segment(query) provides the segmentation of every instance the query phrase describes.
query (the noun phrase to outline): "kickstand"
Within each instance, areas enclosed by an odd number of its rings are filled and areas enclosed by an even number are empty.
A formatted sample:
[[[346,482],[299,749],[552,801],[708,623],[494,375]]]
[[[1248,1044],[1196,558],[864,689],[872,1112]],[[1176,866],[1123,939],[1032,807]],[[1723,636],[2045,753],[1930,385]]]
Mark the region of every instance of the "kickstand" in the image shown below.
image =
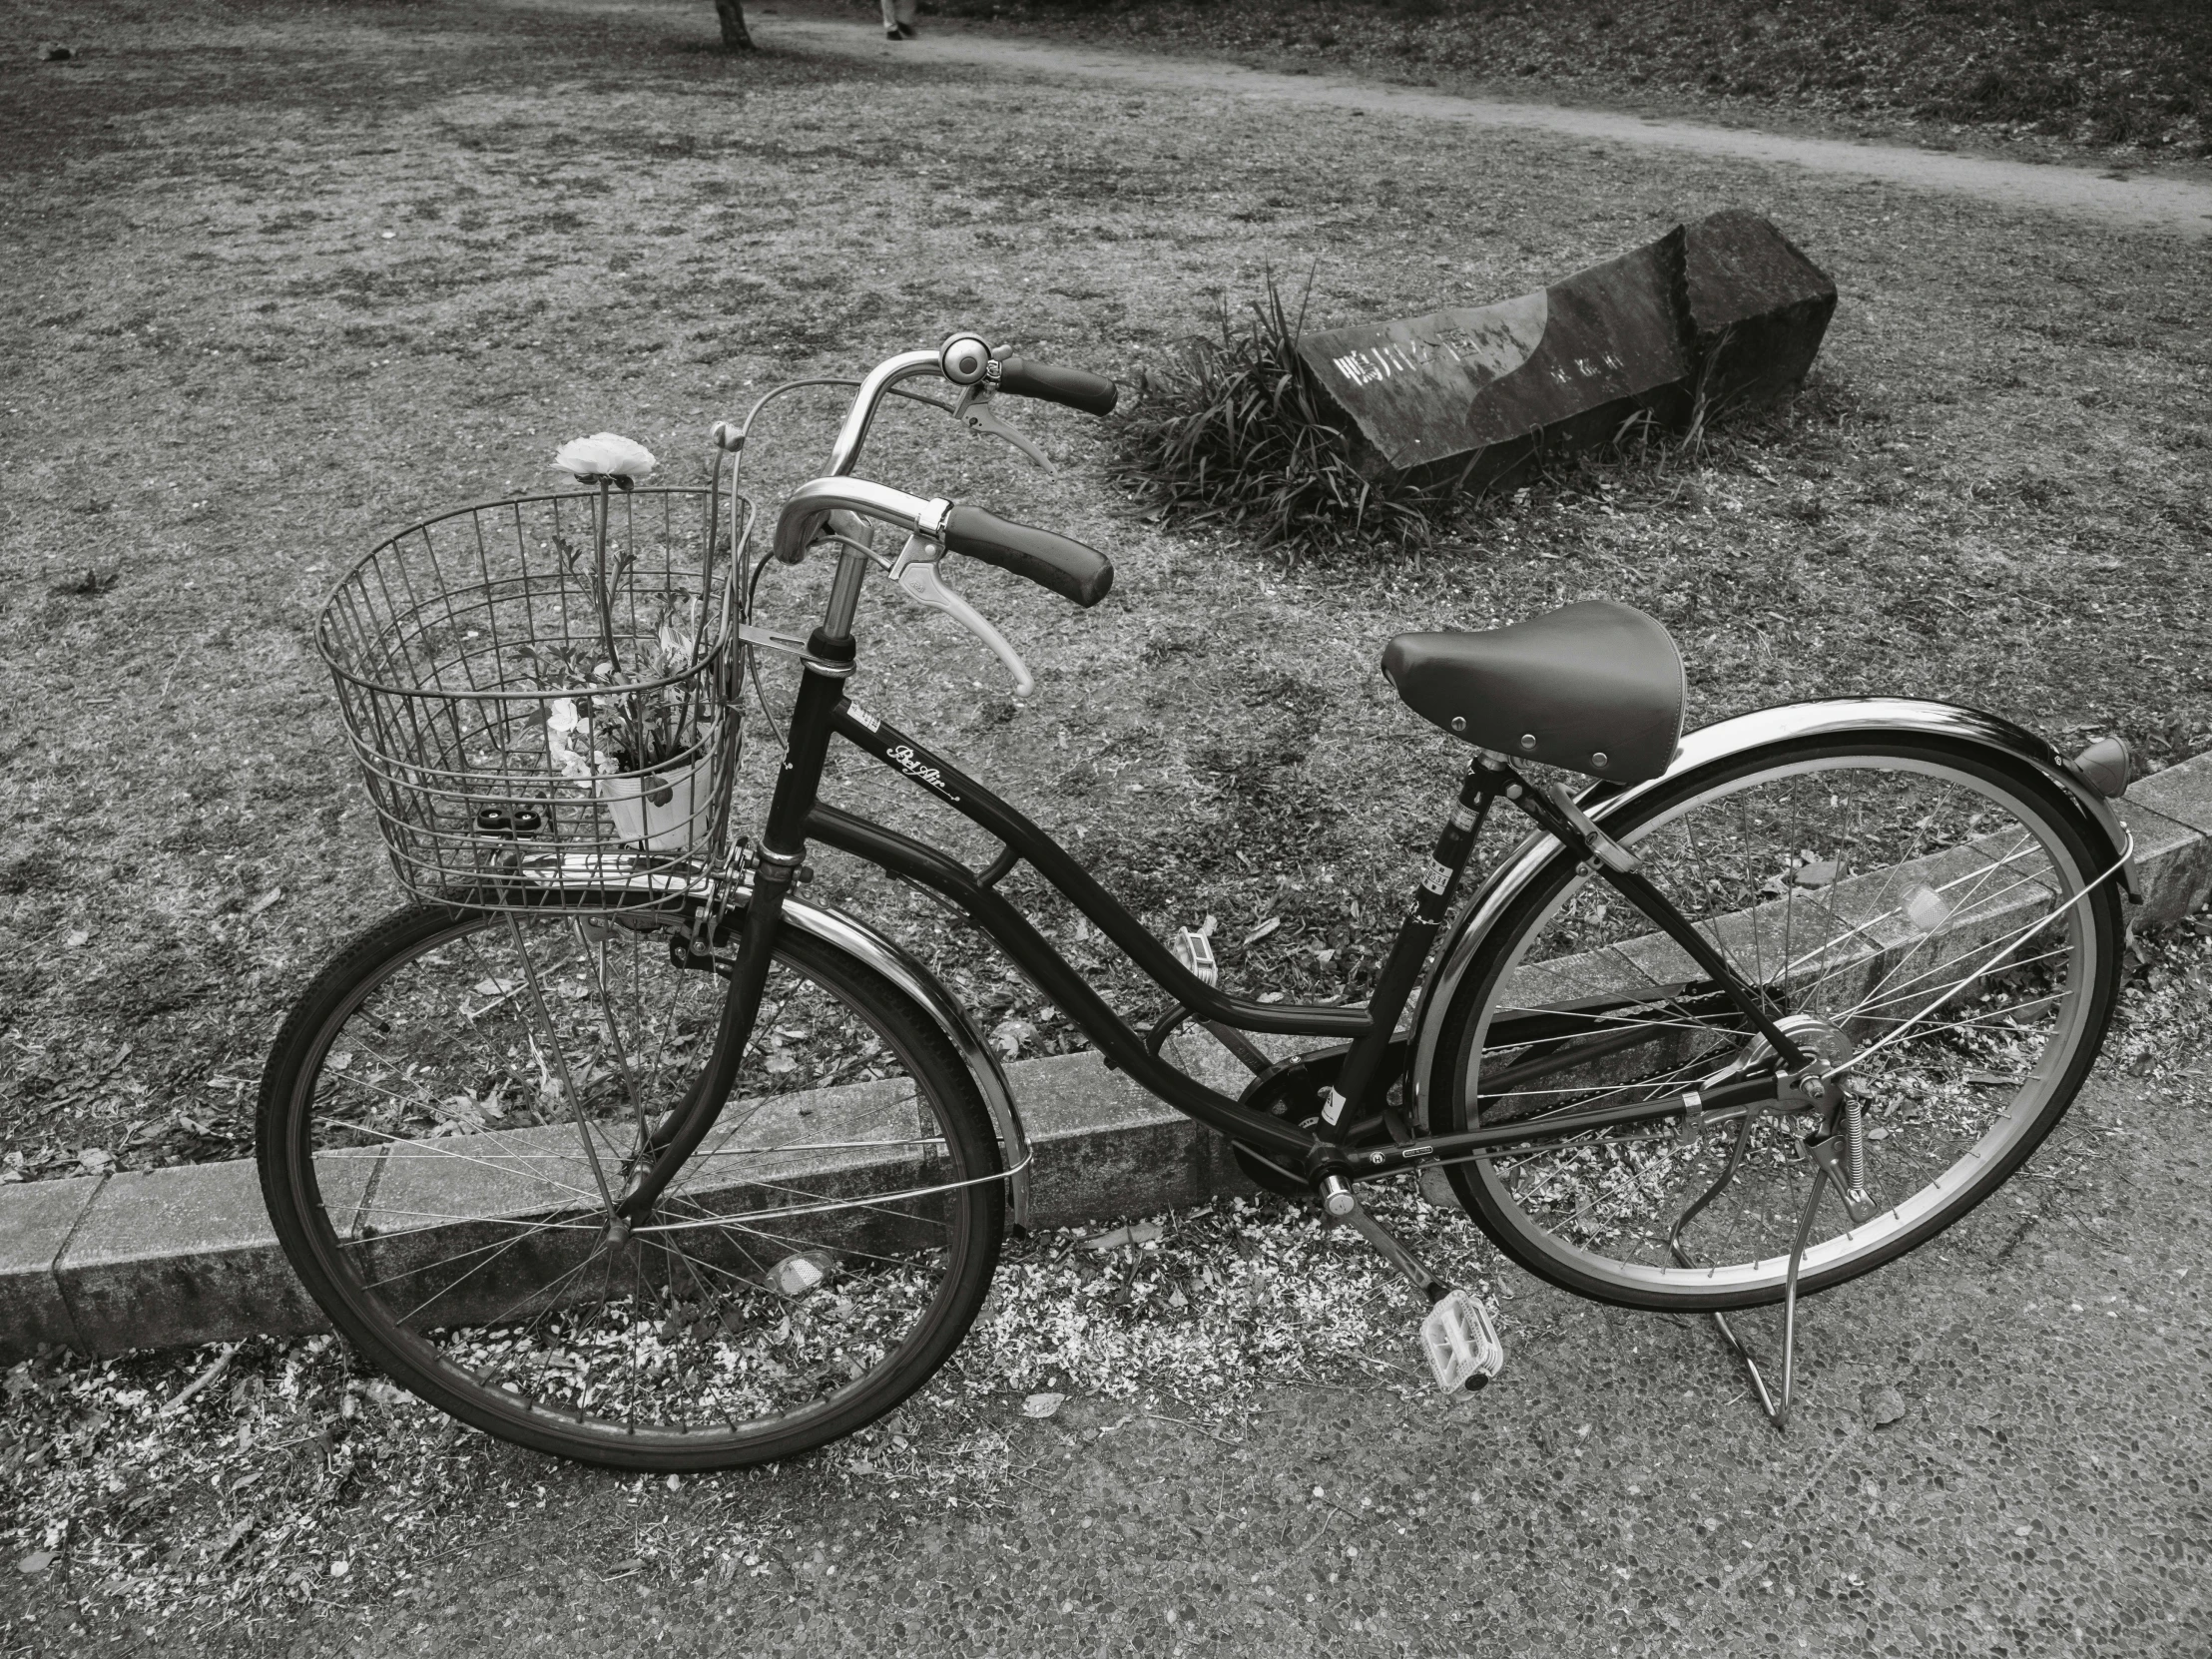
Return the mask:
[[[1787,1431],[1793,1400],[1797,1291],[1803,1255],[1830,1175],[1829,1160],[1816,1155],[1812,1189],[1798,1224],[1787,1269],[1784,1309],[1780,1401],[1775,1398],[1755,1357],[1719,1311],[1712,1312],[1713,1324],[1743,1365],[1765,1412],[1778,1431]],[[1679,1215],[1669,1232],[1668,1245],[1676,1261],[1686,1268],[1702,1266],[1681,1247],[1679,1233],[1733,1180],[1747,1145],[1752,1120],[1747,1116],[1741,1123],[1723,1171],[1710,1188]]]

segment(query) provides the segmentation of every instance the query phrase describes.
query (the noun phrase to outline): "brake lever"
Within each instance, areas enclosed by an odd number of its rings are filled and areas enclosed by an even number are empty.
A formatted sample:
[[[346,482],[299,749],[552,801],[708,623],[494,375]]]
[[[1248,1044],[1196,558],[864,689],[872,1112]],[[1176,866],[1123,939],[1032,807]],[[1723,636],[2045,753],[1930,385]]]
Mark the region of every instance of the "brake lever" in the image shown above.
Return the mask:
[[[1034,689],[1034,680],[1021,657],[992,624],[972,608],[965,599],[942,583],[936,567],[943,549],[917,536],[911,536],[890,569],[890,576],[910,599],[925,607],[943,612],[964,626],[996,654],[1015,680],[1014,696],[1026,699]]]
[[[995,436],[1009,443],[1049,475],[1057,476],[1057,468],[1035,443],[997,414],[991,406],[989,389],[985,383],[979,382],[966,388],[954,411],[972,433]]]

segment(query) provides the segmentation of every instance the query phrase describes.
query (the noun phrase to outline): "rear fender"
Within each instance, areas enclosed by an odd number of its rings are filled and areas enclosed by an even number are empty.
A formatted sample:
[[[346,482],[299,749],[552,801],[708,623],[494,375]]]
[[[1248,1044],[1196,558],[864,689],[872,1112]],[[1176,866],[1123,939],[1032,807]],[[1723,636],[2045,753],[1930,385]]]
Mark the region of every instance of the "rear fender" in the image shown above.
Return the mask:
[[[1687,735],[1663,777],[1628,787],[1598,784],[1580,796],[1580,805],[1598,825],[1682,775],[1777,744],[1813,737],[1859,732],[1871,738],[1902,735],[1935,736],[1993,750],[2007,759],[2027,763],[2063,787],[2093,847],[2102,847],[2129,899],[2138,898],[2129,857],[2133,842],[2108,802],[2063,760],[2046,740],[2001,718],[1961,706],[1906,699],[1832,699],[1773,708],[1722,721]],[[1540,832],[1528,836],[1490,873],[1436,955],[1420,993],[1413,1025],[1415,1041],[1411,1074],[1415,1120],[1424,1133],[1429,1129],[1429,1082],[1436,1056],[1442,1019],[1469,968],[1503,913],[1562,847],[1552,835]]]

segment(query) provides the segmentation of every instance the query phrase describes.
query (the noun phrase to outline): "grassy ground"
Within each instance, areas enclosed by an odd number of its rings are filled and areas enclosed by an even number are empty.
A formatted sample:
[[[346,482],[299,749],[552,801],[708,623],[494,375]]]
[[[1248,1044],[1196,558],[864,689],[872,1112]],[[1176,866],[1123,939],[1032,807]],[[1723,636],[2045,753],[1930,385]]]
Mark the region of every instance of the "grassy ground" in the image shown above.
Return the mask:
[[[1083,418],[1046,409],[1022,419],[1067,466],[1056,481],[918,415],[890,416],[873,451],[878,476],[1062,528],[1114,553],[1117,592],[1088,615],[980,568],[958,578],[1039,670],[1026,708],[952,625],[872,598],[857,696],[993,779],[1160,926],[1218,915],[1227,939],[1283,918],[1234,975],[1250,991],[1353,992],[1415,873],[1458,762],[1394,703],[1374,667],[1390,632],[1448,622],[1479,626],[1596,593],[1645,605],[1681,638],[1699,720],[1791,698],[1875,690],[1959,698],[2067,736],[2118,729],[2161,762],[2212,744],[2206,479],[2212,464],[2212,275],[2178,246],[1778,172],[1559,141],[1086,88],[1002,91],[979,79],[714,51],[711,10],[699,6],[183,4],[21,8],[23,38],[70,38],[81,58],[0,67],[0,338],[13,365],[0,426],[16,475],[0,519],[0,1140],[10,1177],[244,1154],[261,1052],[284,1004],[337,942],[393,902],[308,634],[321,592],[378,534],[457,501],[544,485],[559,441],[609,427],[645,440],[687,482],[707,424],[772,376],[850,369],[968,322],[1037,354],[1127,374],[1278,270],[1312,271],[1318,322],[1509,295],[1728,203],[1769,211],[1837,278],[1845,296],[1814,386],[1786,416],[1686,460],[1587,467],[1490,505],[1423,562],[1286,570],[1234,544],[1162,534],[1102,480],[1103,437]],[[984,1002],[1071,1038],[933,912],[829,866],[819,887],[892,923]],[[760,465],[771,499],[827,449],[829,399]],[[824,571],[773,576],[777,620],[804,621]],[[1099,960],[1110,994],[1143,1008],[1141,989]],[[830,792],[867,806],[882,790],[854,776]]]
[[[1905,132],[1941,143],[1967,134],[2049,155],[2084,146],[2142,162],[2212,154],[2212,14],[2194,0],[1848,0],[1814,7],[1777,0],[1373,0],[1255,4],[1247,0],[936,0],[939,12],[1170,50],[1189,48],[1256,59],[1278,69],[1347,68],[1403,82],[1576,102],[1626,102],[1736,120],[1804,119],[1868,133]]]

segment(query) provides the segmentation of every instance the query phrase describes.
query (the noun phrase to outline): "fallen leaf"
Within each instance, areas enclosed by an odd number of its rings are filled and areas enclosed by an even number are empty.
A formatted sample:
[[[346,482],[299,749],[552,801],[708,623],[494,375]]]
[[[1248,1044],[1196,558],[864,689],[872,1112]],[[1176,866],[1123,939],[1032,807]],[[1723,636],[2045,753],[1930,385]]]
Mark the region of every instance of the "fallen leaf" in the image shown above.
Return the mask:
[[[79,948],[85,945],[89,940],[89,931],[82,929],[73,929],[65,936],[65,945],[69,948]]]
[[[1050,1418],[1058,1412],[1067,1397],[1063,1394],[1052,1392],[1037,1392],[1029,1395],[1023,1400],[1022,1409],[1025,1416],[1041,1419]]]
[[[17,1570],[24,1575],[34,1575],[45,1571],[52,1563],[55,1553],[50,1550],[40,1550],[29,1553],[17,1561]]]
[[[781,1295],[789,1299],[802,1297],[822,1285],[829,1276],[828,1266],[814,1255],[802,1253],[785,1258],[776,1265],[770,1276],[772,1287]]]
[[[1158,1223],[1145,1223],[1115,1229],[1084,1241],[1085,1247],[1095,1253],[1104,1254],[1120,1248],[1153,1242],[1163,1237],[1164,1228]]]
[[[1270,936],[1281,927],[1281,915],[1271,915],[1260,922],[1245,935],[1242,941],[1243,947],[1248,947]]]
[[[271,889],[257,897],[245,910],[244,914],[249,918],[257,917],[266,911],[283,897],[283,889],[279,886]]]

